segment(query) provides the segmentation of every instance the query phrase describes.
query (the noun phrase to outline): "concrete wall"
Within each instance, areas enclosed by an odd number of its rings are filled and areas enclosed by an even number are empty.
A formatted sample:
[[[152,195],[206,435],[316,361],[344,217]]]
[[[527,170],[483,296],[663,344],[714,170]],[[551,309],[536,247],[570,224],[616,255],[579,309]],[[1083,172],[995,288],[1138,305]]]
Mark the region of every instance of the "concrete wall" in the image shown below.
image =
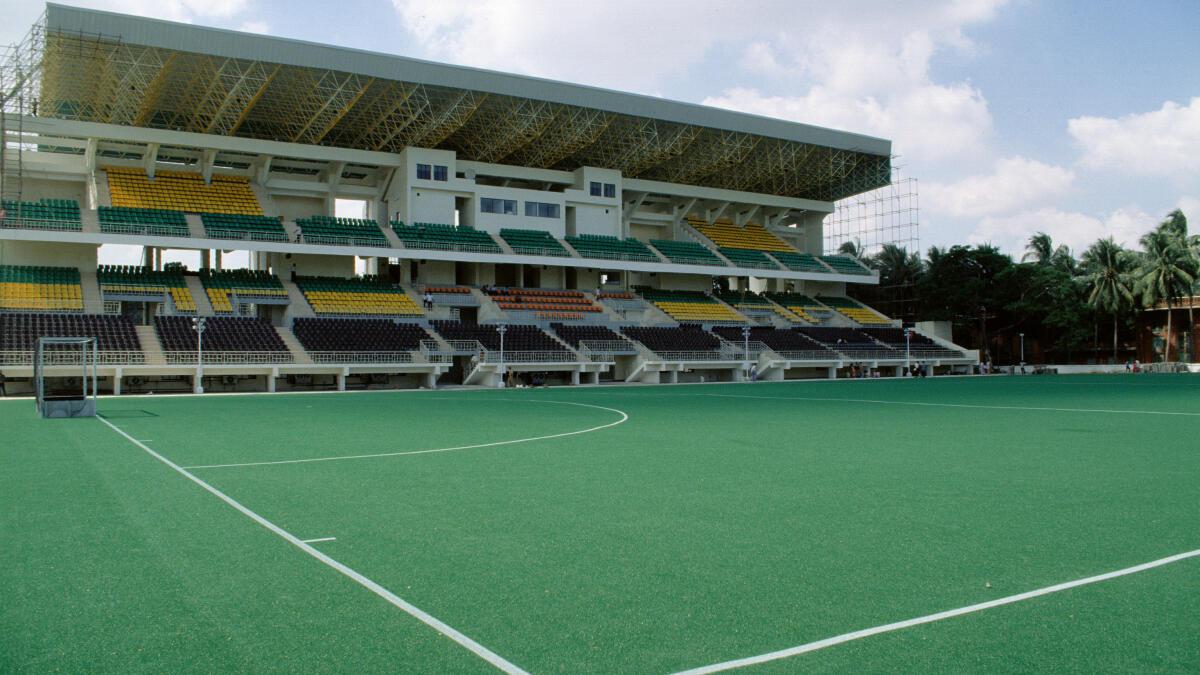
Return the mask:
[[[317,197],[307,197],[284,195],[273,195],[272,199],[279,214],[285,220],[290,221],[325,214],[326,205],[324,199]]]
[[[77,201],[81,208],[87,208],[87,183],[79,180],[54,180],[25,177],[22,182],[22,201],[37,201],[41,199],[64,199]],[[7,193],[5,199],[16,199],[16,195],[12,193]]]
[[[89,244],[72,244],[5,240],[0,243],[0,264],[10,265],[75,267],[85,271],[96,269],[98,246]]]
[[[271,253],[269,260],[274,272],[284,278],[289,278],[294,264],[296,273],[300,275],[310,276],[351,277],[355,272],[355,256],[343,256],[300,254],[291,254]]]
[[[424,261],[419,263],[418,270],[418,278],[421,283],[436,285],[451,285],[456,284],[455,263],[448,261]]]

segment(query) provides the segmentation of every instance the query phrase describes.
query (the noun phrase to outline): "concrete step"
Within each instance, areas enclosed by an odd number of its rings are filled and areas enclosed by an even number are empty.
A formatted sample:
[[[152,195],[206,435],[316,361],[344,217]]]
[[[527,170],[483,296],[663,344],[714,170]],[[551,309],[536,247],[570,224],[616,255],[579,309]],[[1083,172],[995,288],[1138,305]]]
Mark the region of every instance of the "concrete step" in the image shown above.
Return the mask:
[[[293,357],[294,363],[301,364],[309,364],[313,363],[312,359],[307,353],[302,345],[291,330],[285,327],[276,326],[275,329]]]
[[[93,271],[80,271],[83,306],[85,313],[94,314],[102,314],[104,310],[102,295],[99,286],[96,273]]]
[[[196,214],[185,214],[185,219],[187,223],[189,231],[191,237],[196,238],[205,238],[206,236],[202,221],[200,216]]]
[[[162,348],[157,335],[153,326],[149,325],[137,325],[135,328],[142,350],[145,355],[145,363],[148,365],[165,365],[165,359]]]
[[[288,307],[288,316],[292,318],[305,317],[314,317],[315,314],[304,295],[297,285],[286,278],[281,277],[282,284],[288,294],[290,303]]]
[[[185,280],[196,306],[198,316],[213,316],[215,313],[200,279],[198,276],[190,275],[185,275]]]

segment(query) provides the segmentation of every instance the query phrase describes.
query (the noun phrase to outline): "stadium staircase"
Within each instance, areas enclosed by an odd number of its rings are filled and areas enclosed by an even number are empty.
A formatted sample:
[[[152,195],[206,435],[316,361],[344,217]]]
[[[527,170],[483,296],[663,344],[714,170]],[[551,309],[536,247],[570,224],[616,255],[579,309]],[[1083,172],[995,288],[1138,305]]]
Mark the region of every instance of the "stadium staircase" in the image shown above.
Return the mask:
[[[309,317],[314,317],[315,313],[303,293],[296,284],[285,278],[281,277],[281,282],[288,295],[289,300],[288,311],[288,316],[292,318]]]
[[[287,235],[289,242],[296,242],[300,234],[299,227],[292,221],[285,220],[280,222]]]
[[[82,232],[92,234],[100,234],[100,228],[98,211],[91,209],[81,209],[80,215],[81,229]]]
[[[104,303],[95,271],[80,270],[80,279],[82,290],[83,312],[89,314],[104,314]]]
[[[312,364],[313,361],[291,329],[277,325],[275,329],[283,343],[291,354],[295,364]]]
[[[214,316],[215,313],[207,294],[199,277],[198,276],[189,274],[184,276],[189,291],[195,303],[198,316]]]
[[[145,365],[165,365],[166,363],[162,347],[153,325],[136,325],[135,329],[145,360]]]
[[[208,236],[205,230],[201,217],[197,214],[190,213],[183,215],[187,224],[190,236],[194,238],[207,238]]]

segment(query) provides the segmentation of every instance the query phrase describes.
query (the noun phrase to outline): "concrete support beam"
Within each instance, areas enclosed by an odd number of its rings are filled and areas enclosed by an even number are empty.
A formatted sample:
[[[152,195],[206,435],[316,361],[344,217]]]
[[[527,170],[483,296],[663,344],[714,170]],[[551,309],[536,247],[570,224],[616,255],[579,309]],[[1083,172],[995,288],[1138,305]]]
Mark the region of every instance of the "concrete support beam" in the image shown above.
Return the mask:
[[[338,391],[346,391],[346,378],[347,376],[345,372],[339,373],[336,377]]]
[[[113,379],[113,384],[112,388],[114,396],[119,396],[121,393],[123,373],[123,368],[117,367],[114,372]]]
[[[424,377],[425,387],[432,390],[438,388],[436,387],[437,377],[437,373],[433,372],[425,373]]]
[[[268,393],[276,393],[276,381],[279,376],[279,372],[278,369],[272,369],[271,373],[266,376],[267,380],[266,384]]]
[[[672,384],[677,384],[679,372],[676,370],[667,371],[667,383]]]
[[[589,374],[589,383],[595,385],[600,385],[600,371],[594,371]]]
[[[571,371],[571,385],[580,385],[580,375],[579,371]]]
[[[831,366],[827,368],[827,375],[828,379],[837,379],[837,366]]]

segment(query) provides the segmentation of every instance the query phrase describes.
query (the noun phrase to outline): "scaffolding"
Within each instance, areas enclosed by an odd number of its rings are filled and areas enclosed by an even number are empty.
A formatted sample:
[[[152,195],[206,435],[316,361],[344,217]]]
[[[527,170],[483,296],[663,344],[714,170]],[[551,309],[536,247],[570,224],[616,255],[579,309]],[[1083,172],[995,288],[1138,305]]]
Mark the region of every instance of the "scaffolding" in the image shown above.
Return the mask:
[[[861,258],[878,253],[886,243],[906,248],[910,253],[920,253],[918,182],[916,178],[902,176],[902,166],[896,166],[893,160],[891,181],[888,185],[835,202],[835,211],[826,218],[824,224],[824,249],[827,254],[836,253],[845,242],[854,242]]]

